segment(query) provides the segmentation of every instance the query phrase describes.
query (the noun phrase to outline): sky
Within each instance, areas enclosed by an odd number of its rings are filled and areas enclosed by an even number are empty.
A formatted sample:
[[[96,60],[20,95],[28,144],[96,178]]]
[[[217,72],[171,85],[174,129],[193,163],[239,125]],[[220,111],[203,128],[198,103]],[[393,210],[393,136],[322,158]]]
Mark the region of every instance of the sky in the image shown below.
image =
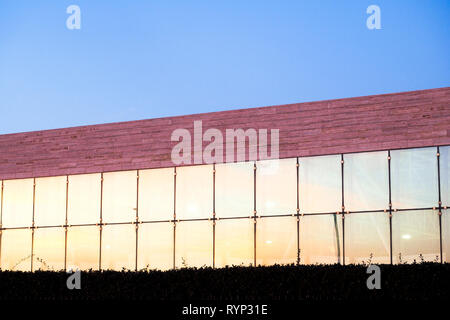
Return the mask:
[[[46,1],[0,0],[0,134],[142,119],[321,100],[443,87],[450,86],[450,1],[389,1],[371,0],[339,1],[333,0],[311,1],[246,1],[228,0],[206,1],[70,0]],[[381,12],[381,29],[368,30],[366,7],[377,4]],[[80,6],[82,28],[71,30],[65,26],[70,15],[65,11],[70,4]]]

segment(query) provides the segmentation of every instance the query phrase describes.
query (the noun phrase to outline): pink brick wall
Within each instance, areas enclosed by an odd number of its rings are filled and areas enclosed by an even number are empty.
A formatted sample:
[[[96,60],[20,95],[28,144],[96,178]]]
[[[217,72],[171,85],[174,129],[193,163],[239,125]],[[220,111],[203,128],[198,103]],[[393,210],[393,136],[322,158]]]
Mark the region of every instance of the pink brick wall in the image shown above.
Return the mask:
[[[262,129],[280,129],[280,158],[290,157],[429,146],[450,144],[450,87],[443,88],[399,93],[276,106],[136,121],[12,134],[0,135],[0,179],[49,176],[174,166],[171,160],[171,151],[176,142],[171,142],[170,137],[173,130],[179,128],[185,128],[193,131],[193,120],[203,120],[203,131],[212,128],[220,129],[225,137],[225,129],[249,128]]]

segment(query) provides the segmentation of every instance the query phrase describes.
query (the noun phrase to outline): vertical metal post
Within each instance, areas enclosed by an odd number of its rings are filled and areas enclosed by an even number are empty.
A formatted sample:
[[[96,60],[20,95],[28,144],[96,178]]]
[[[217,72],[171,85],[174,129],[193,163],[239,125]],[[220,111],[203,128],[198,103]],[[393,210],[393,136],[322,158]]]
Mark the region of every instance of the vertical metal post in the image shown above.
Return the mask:
[[[440,170],[440,149],[438,145],[437,150],[437,159],[438,179],[438,202],[439,206],[438,209],[439,225],[439,229],[440,249],[440,262],[443,263],[443,256],[442,235],[442,206],[441,191]]]
[[[35,221],[35,194],[36,180],[37,179],[33,178],[33,195],[32,214],[32,226],[31,228],[32,232],[31,251],[31,272],[33,272],[33,261],[34,255],[33,257],[34,249],[34,237],[35,225],[34,227]]]
[[[213,165],[213,257],[212,261],[213,259],[212,265],[214,269],[215,267],[215,232],[216,222],[215,197],[215,193],[216,175],[216,171],[215,162]]]
[[[0,198],[1,196],[0,203],[0,268],[1,270],[2,252],[2,232],[3,234],[2,225],[3,205],[3,196],[4,182],[2,179],[1,184],[1,193]]]
[[[99,238],[100,242],[99,251],[99,271],[101,271],[102,259],[102,235],[103,223],[102,219],[103,203],[103,180],[104,180],[103,176],[103,172],[101,173],[101,177],[100,184],[101,182],[100,202],[100,214],[99,233]]]
[[[341,207],[342,229],[342,249],[343,255],[342,257],[343,265],[345,265],[345,210],[344,191],[344,157],[342,153],[341,155],[341,197],[342,203]]]
[[[300,263],[300,220],[299,222],[300,216],[299,212],[300,214],[299,202],[300,204],[299,195],[300,190],[299,187],[299,160],[297,156],[296,161],[296,188],[297,192],[296,197],[296,212],[297,232],[297,265],[301,264]]]
[[[139,221],[139,175],[139,170],[137,170],[136,183],[137,190],[136,197],[136,208],[135,227],[136,231],[135,248],[135,271],[139,270],[138,269],[138,241]]]
[[[64,269],[66,272],[67,266],[67,249],[68,229],[68,201],[69,181],[69,177],[70,176],[66,175],[66,194],[65,213],[65,223],[64,227],[65,235],[65,244],[64,263]]]
[[[176,179],[177,171],[175,166],[174,169],[174,204],[173,223],[173,269],[175,269],[176,265],[176,250],[176,213]]]
[[[256,198],[256,169],[257,171],[256,160],[254,163],[254,206],[253,214],[254,226],[254,265],[256,268],[256,249],[257,249],[256,244],[257,236],[256,238],[257,227],[256,229],[257,223],[257,217]]]
[[[393,253],[392,234],[392,203],[391,184],[391,157],[390,150],[388,150],[388,172],[389,192],[389,227],[390,241],[389,239],[390,247],[390,263],[392,266],[393,262]]]

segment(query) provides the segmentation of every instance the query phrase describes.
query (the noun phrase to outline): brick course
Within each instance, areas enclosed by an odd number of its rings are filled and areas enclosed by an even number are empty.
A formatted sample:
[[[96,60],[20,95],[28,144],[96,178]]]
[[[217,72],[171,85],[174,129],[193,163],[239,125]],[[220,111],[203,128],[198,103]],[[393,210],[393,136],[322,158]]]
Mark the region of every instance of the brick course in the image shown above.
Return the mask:
[[[280,158],[356,152],[441,145],[450,145],[450,87],[434,89],[313,102],[265,107],[173,117],[86,126],[51,130],[0,135],[0,179],[7,179],[75,174],[174,166],[170,157],[172,147],[177,143],[169,141],[172,131],[178,128],[187,128],[193,134],[193,121],[203,120],[203,133],[209,128],[220,128],[225,138],[225,129],[280,129]]]

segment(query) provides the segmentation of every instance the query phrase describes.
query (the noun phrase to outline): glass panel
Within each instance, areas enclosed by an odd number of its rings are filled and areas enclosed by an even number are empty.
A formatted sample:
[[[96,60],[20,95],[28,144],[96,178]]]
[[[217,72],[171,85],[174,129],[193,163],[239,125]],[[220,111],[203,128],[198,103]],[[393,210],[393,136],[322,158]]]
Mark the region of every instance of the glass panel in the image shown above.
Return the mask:
[[[316,215],[304,216],[300,218],[300,250],[301,264],[331,264],[340,263],[342,260],[342,220],[341,215],[333,214],[335,215],[330,214],[326,215]]]
[[[94,224],[99,222],[100,216],[101,186],[101,174],[87,174],[85,175],[79,175],[69,176],[68,203],[68,223],[72,225],[77,224]]]
[[[390,240],[389,213],[361,213],[347,214],[345,217],[345,244],[346,264],[356,264],[381,263],[386,264],[390,263]]]
[[[450,207],[450,145],[445,147],[440,147],[440,173],[441,193],[441,198],[443,206]]]
[[[257,162],[257,179],[256,177],[257,186],[256,190],[257,194],[256,198],[257,202],[257,215],[264,215],[291,214],[296,213],[297,197],[296,158],[292,159],[274,160],[261,161]]]
[[[103,184],[103,209],[102,216],[103,222],[111,223],[112,222],[132,222],[136,220],[137,183],[137,171],[125,171],[123,172],[117,172],[105,173],[103,176],[104,179]]]
[[[136,246],[136,230],[135,225],[128,224],[126,225],[108,225],[103,227],[102,234],[102,247],[101,266],[102,270],[109,270],[122,271],[123,269],[130,270],[135,270]]]
[[[437,151],[435,147],[429,148],[398,150],[391,151],[391,183],[393,208],[424,208],[438,206],[437,159]]]
[[[431,211],[405,211],[403,212],[397,212],[393,213],[392,223],[393,233],[392,231],[393,245],[393,259],[394,263],[404,263],[421,262],[422,258],[426,261],[439,261],[440,250],[439,229],[439,221],[437,212]]]
[[[35,200],[35,226],[60,226],[65,224],[66,208],[66,179],[65,175],[60,177],[40,178],[36,179]]]
[[[240,163],[229,163],[216,165],[216,176],[215,197],[216,217],[236,217],[249,216],[253,215],[254,205],[253,195],[254,189],[253,162],[242,162]]]
[[[0,266],[2,270],[21,271],[31,271],[31,257],[32,235],[30,229],[16,229],[14,230],[5,230],[1,231],[1,247]]]
[[[220,268],[221,267],[236,265],[241,265],[248,266],[253,264],[254,248],[254,223],[253,219],[244,218],[246,219],[230,219],[217,221],[215,231],[215,266]]]
[[[442,247],[443,261],[448,263],[449,261],[450,263],[450,210],[443,210],[442,215]]]
[[[346,210],[352,211],[375,210],[385,209],[389,207],[388,153],[385,151],[379,152],[360,153],[344,155],[344,176],[345,204]]]
[[[148,223],[139,225],[138,236],[139,237],[138,244],[138,269],[150,269],[167,270],[173,268],[173,246],[174,242],[173,233],[173,223]]]
[[[33,179],[20,179],[18,180],[8,180],[4,181],[3,202],[2,224],[4,228],[21,227],[28,227],[32,225],[33,207]]]
[[[72,227],[68,228],[67,239],[67,270],[90,270],[88,269],[98,270],[99,262],[99,254],[100,238],[99,227],[95,226],[85,226],[83,227]]]
[[[279,218],[259,218],[257,221],[257,229],[256,233],[257,241],[256,249],[257,265],[289,264],[296,263],[297,259],[297,219],[293,217],[281,217]]]
[[[176,224],[176,244],[175,248],[176,258],[176,268],[191,267],[198,267],[211,266],[213,255],[212,251],[213,247],[213,232],[212,223],[209,221],[184,221]]]
[[[177,191],[176,195],[177,199],[176,210],[176,215],[177,219],[184,219],[205,218],[212,217],[213,189],[213,170],[211,165],[203,165],[201,166],[194,166],[177,168],[177,176],[176,185]]]
[[[170,220],[173,219],[174,205],[174,168],[164,168],[166,169],[144,170],[139,171],[139,217],[140,221]]]
[[[65,245],[65,230],[61,227],[56,227],[52,228],[45,228],[35,229],[34,235],[33,270],[56,271],[64,269]]]
[[[299,163],[300,203],[300,209],[302,213],[334,212],[341,211],[342,196],[341,193],[341,159],[340,155],[333,155],[331,156],[309,157],[299,158]]]

